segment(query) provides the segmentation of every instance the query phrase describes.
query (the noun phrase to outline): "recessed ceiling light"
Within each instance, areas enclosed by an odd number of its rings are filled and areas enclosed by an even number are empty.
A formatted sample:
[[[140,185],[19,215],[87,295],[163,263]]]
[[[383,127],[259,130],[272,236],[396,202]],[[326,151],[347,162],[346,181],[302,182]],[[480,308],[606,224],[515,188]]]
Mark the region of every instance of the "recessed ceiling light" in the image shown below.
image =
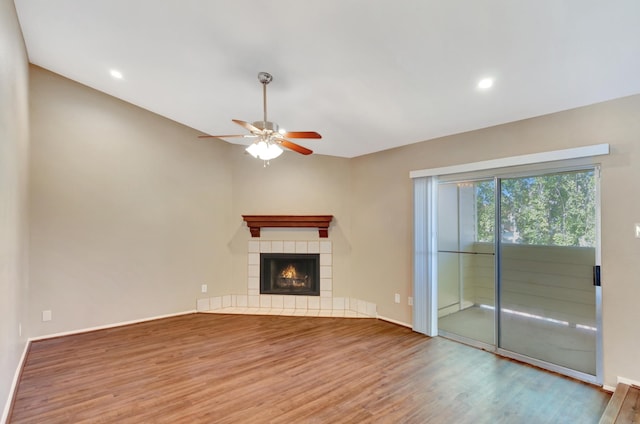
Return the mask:
[[[120,71],[113,69],[111,71],[110,69],[110,74],[113,78],[117,79],[121,79],[123,78],[123,74]]]
[[[493,78],[484,78],[479,81],[477,86],[478,86],[479,89],[487,89],[493,86],[494,80]]]

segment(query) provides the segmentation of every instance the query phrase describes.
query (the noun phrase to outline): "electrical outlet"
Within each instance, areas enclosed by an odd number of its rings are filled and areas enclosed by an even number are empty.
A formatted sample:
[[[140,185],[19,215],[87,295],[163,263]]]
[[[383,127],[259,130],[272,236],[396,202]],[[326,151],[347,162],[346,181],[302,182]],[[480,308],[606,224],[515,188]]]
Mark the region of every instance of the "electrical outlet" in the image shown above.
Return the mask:
[[[207,293],[208,289],[208,288],[207,284],[202,284],[201,287],[201,292],[203,293]]]
[[[52,319],[52,311],[50,310],[46,310],[42,311],[42,321],[44,322],[53,320]]]
[[[396,303],[400,303],[400,294],[396,293],[394,297],[395,304]]]
[[[413,306],[413,297],[409,296],[408,299],[408,304],[409,306]]]

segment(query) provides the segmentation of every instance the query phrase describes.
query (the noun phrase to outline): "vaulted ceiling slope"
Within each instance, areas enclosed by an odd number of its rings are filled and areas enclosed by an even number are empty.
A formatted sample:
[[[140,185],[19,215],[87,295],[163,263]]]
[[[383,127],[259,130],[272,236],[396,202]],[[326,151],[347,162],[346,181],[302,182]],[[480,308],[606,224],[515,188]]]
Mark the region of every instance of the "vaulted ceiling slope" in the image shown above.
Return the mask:
[[[640,0],[512,0],[331,0],[315,1],[283,0],[15,0],[30,62],[209,134],[243,133],[230,119],[262,120],[262,90],[256,74],[265,70],[275,77],[269,88],[269,118],[288,130],[318,130],[324,139],[307,141],[305,145],[320,154],[353,157],[420,141],[559,111],[620,97],[640,93]],[[494,78],[493,88],[481,90],[476,86],[481,78]],[[122,72],[122,80],[111,77],[110,70]]]

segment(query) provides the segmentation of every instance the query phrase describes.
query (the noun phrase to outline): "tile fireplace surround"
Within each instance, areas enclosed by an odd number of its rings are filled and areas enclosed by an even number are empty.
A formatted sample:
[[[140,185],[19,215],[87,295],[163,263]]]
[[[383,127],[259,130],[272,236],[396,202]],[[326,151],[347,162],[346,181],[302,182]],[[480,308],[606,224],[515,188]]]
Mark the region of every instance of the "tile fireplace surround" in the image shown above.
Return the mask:
[[[352,298],[338,297],[333,297],[333,258],[331,241],[258,241],[250,240],[248,244],[248,277],[246,294],[234,294],[204,298],[198,298],[197,303],[197,311],[202,312],[241,314],[308,316],[363,318],[373,318],[377,316],[375,304]],[[278,295],[260,295],[260,253],[313,253],[320,254],[320,296]]]

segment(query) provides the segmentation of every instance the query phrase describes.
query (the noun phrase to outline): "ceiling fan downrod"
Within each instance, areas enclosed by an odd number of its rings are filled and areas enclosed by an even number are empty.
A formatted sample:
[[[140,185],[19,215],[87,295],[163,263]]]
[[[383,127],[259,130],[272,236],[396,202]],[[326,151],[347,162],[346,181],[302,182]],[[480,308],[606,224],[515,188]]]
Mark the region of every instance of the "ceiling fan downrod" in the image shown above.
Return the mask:
[[[267,85],[271,82],[273,78],[272,75],[266,72],[258,72],[258,78],[259,82],[263,85],[263,119],[264,127],[266,127],[268,121],[267,118],[267,94],[266,89]]]

